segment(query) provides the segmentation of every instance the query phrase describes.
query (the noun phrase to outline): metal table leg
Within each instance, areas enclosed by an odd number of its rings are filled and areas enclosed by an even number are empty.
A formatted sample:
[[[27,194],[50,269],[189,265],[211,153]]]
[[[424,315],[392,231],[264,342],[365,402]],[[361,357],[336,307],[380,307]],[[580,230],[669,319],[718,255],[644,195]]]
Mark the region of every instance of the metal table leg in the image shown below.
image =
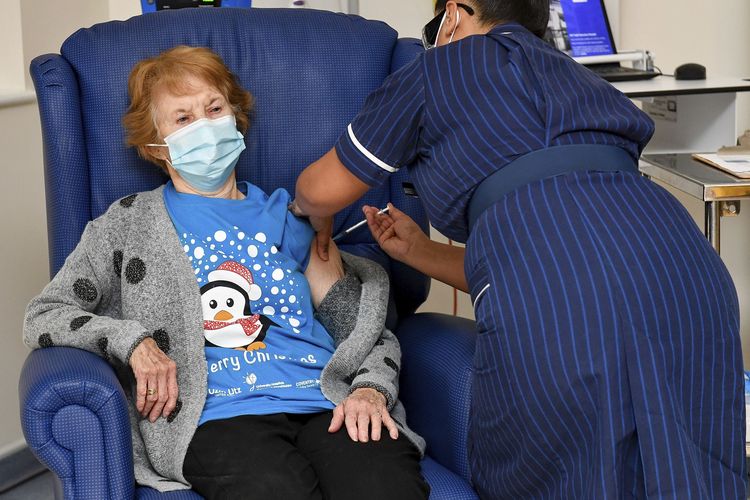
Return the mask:
[[[709,242],[716,251],[720,254],[720,231],[721,209],[720,202],[712,201],[705,203],[705,222],[704,233]]]

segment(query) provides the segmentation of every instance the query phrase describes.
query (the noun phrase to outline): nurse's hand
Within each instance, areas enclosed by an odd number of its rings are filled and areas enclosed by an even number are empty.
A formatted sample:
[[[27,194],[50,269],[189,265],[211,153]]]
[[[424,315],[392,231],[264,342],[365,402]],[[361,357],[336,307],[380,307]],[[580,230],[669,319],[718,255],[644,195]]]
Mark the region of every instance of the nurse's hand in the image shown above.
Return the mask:
[[[157,345],[153,338],[147,337],[133,350],[129,362],[136,379],[136,407],[141,416],[148,419],[153,423],[161,416],[166,418],[175,409],[178,395],[178,388],[175,362],[166,355]]]
[[[464,268],[465,248],[433,241],[426,235],[415,221],[389,203],[389,214],[378,214],[378,208],[367,206],[363,207],[370,231],[382,249],[392,258],[410,266],[424,274],[463,291],[468,291],[468,286],[465,275]]]
[[[398,429],[395,422],[391,417],[387,409],[385,396],[376,390],[369,388],[358,388],[339,405],[334,409],[332,420],[328,430],[331,434],[339,431],[344,423],[349,437],[356,442],[368,442],[368,440],[379,441],[381,437],[382,426],[386,427],[390,436],[394,440],[398,438]]]
[[[301,218],[307,218],[313,228],[316,232],[315,246],[318,256],[324,261],[329,261],[329,247],[331,240],[334,219],[333,216],[323,217],[309,216],[303,211],[299,207],[296,200],[294,200],[288,204],[288,210],[294,215]]]
[[[316,246],[318,256],[324,261],[329,261],[329,248],[331,241],[334,220],[333,216],[325,217],[316,217],[310,216],[309,220],[313,228],[316,232]]]
[[[419,251],[430,242],[429,238],[414,220],[389,203],[389,214],[378,214],[378,208],[364,205],[363,210],[371,233],[382,249],[392,258],[405,263],[407,258],[418,258]]]

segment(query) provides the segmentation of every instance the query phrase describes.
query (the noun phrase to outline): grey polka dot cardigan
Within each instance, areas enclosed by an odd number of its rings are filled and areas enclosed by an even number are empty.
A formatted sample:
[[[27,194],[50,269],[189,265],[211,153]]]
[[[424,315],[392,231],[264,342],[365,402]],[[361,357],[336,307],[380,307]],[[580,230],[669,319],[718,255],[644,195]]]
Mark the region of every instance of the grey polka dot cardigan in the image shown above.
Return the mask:
[[[183,250],[163,202],[163,187],[152,191],[129,196],[113,204],[105,214],[88,224],[79,243],[56,276],[28,306],[24,323],[24,341],[32,349],[56,345],[77,347],[102,355],[116,368],[129,398],[136,481],[165,492],[189,487],[182,473],[182,464],[203,408],[207,391],[202,312],[199,290],[190,264]],[[321,392],[336,405],[358,387],[376,388],[386,396],[390,412],[407,438],[423,453],[425,446],[423,439],[406,427],[404,408],[397,398],[400,349],[395,336],[384,328],[389,284],[383,269],[368,260],[344,254],[346,276],[333,287],[317,311],[318,318],[335,339],[337,349],[321,375]],[[168,418],[160,418],[153,424],[138,415],[133,404],[134,379],[128,363],[132,350],[149,335],[177,363],[180,395],[177,407]]]

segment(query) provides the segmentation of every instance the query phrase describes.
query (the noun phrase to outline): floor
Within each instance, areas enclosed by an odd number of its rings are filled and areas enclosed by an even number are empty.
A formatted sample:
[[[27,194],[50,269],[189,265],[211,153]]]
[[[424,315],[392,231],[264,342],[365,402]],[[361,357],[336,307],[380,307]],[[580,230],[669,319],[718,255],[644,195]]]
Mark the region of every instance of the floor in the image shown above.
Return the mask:
[[[30,479],[20,484],[12,489],[0,494],[0,500],[54,500],[54,479],[51,472],[46,472]]]
[[[27,481],[4,493],[0,493],[0,500],[54,500],[54,480],[51,472],[46,472]],[[750,494],[747,498],[750,500]]]

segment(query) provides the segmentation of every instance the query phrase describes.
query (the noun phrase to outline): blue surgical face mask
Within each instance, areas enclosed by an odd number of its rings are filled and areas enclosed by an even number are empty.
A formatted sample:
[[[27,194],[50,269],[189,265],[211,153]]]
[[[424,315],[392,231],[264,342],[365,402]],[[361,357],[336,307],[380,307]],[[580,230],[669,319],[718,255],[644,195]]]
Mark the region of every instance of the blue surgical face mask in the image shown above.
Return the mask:
[[[163,145],[149,144],[149,146],[168,146],[171,160],[167,160],[170,164],[190,186],[201,192],[211,193],[219,190],[234,170],[240,154],[245,148],[243,135],[237,130],[235,117],[231,114],[217,119],[211,120],[205,118],[197,120],[165,137]]]

